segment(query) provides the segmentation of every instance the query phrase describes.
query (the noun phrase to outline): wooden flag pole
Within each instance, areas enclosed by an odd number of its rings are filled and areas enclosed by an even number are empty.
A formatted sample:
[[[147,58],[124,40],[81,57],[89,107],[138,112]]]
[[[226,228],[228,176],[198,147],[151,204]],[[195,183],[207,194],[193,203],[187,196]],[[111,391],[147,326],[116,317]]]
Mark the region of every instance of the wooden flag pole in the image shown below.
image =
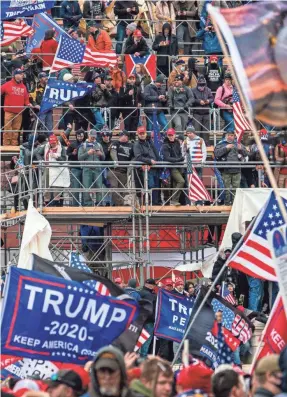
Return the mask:
[[[285,223],[287,223],[287,213],[275,179],[274,175],[270,166],[269,161],[264,150],[261,140],[257,132],[256,126],[253,119],[251,110],[246,100],[236,75],[233,65],[221,32],[213,15],[210,15],[218,38],[222,49],[224,54],[227,58],[228,64],[232,72],[233,78],[237,87],[240,97],[242,103],[244,107],[251,129],[261,157],[265,167],[271,185],[274,190],[282,215],[284,219]]]

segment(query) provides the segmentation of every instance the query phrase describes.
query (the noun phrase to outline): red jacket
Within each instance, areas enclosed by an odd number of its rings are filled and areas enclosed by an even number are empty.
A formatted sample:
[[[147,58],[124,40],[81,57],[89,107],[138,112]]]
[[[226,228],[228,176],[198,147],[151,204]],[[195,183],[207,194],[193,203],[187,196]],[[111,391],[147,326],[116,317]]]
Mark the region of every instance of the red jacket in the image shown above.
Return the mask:
[[[48,39],[50,40],[43,40],[40,47],[40,52],[44,55],[41,55],[41,58],[43,62],[43,68],[51,67],[52,66],[56,51],[57,51],[58,44],[56,40],[52,39]]]
[[[7,112],[16,113],[16,114],[21,112],[25,106],[29,105],[29,96],[26,87],[23,83],[17,83],[14,78],[1,86],[1,95],[5,95],[4,106],[4,111]],[[15,108],[9,106],[16,106]]]

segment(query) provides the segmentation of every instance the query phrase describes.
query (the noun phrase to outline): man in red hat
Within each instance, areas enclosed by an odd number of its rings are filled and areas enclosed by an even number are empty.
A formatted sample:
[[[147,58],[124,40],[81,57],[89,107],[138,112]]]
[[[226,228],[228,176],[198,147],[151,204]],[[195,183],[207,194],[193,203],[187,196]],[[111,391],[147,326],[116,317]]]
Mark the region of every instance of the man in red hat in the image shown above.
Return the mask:
[[[124,288],[124,285],[122,280],[119,276],[118,278],[115,278],[114,283],[118,285],[119,287]]]
[[[133,34],[127,38],[125,45],[125,54],[130,54],[134,55],[138,57],[142,57],[148,55],[149,51],[149,49],[145,39],[143,38],[142,33],[139,29],[136,29]]]
[[[200,360],[194,359],[192,363],[187,367],[182,369],[179,373],[176,380],[176,389],[178,393],[182,393],[188,391],[197,389],[204,393],[211,393],[211,377],[214,371],[209,368]]]

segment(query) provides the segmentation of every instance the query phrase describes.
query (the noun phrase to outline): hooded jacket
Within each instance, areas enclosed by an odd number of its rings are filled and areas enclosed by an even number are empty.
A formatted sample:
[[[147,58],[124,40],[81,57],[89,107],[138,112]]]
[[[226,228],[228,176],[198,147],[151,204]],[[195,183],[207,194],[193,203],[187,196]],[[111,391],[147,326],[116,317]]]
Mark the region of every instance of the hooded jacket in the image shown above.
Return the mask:
[[[225,140],[216,145],[216,146],[214,150],[214,154],[217,160],[219,161],[234,162],[238,162],[238,163],[242,162],[244,158],[248,155],[248,153],[245,147],[241,144],[241,149],[238,149],[237,143],[235,142],[231,143],[235,146],[231,149],[228,149],[227,146],[230,143]],[[231,168],[229,169],[225,168],[223,172],[232,174],[236,173],[238,173],[242,170],[239,168]]]
[[[178,43],[177,38],[172,32],[170,23],[164,23],[162,27],[162,33],[156,36],[154,42],[152,46],[152,49],[157,52],[157,55],[161,55],[157,58],[157,65],[159,66],[164,65],[168,65],[169,61],[169,57],[161,56],[163,55],[175,56],[178,55]],[[169,29],[169,33],[167,37],[163,34],[165,29]],[[162,42],[166,42],[167,40],[169,44],[164,46],[160,46],[161,41]]]
[[[96,51],[108,50],[112,50],[112,43],[111,39],[109,35],[105,30],[99,29],[98,31],[93,34],[89,34],[88,42],[87,46],[92,49]]]
[[[169,20],[170,21],[175,21],[175,15],[174,6],[172,1],[167,1],[161,0],[156,3],[155,15],[159,22],[157,23],[155,27],[157,35],[158,33],[159,35],[161,31],[163,26],[163,21]],[[172,30],[174,34],[175,32],[175,22],[172,22]]]
[[[145,105],[146,108],[151,108],[153,104],[156,109],[159,105],[159,107],[163,107],[162,103],[160,102],[159,97],[162,93],[161,93],[159,88],[153,83],[150,83],[145,87],[143,97],[144,97]],[[149,114],[153,113],[153,109],[145,109],[145,114]],[[159,111],[162,111],[162,109],[159,109]]]
[[[127,380],[126,370],[123,353],[118,349],[112,346],[107,346],[100,349],[94,359],[93,368],[100,356],[104,353],[112,353],[115,357],[120,369],[121,375],[120,392],[119,397],[134,397],[133,391],[129,390]],[[91,372],[91,381],[89,389],[89,393],[88,393],[90,397],[102,397],[99,388],[99,384],[94,369]]]
[[[157,151],[153,143],[149,140],[142,140],[138,139],[134,144],[134,148],[133,149],[135,158],[134,159],[135,161],[150,165],[152,164],[151,160],[159,161],[159,156]]]
[[[193,96],[191,89],[185,86],[181,86],[183,87],[170,87],[168,91],[168,106],[172,109],[170,110],[175,110],[180,113],[185,111],[183,110],[193,106],[194,99]]]
[[[203,91],[198,90],[198,85],[197,83],[197,87],[192,89],[193,98],[194,98],[193,106],[195,107],[194,112],[194,114],[198,114],[201,115],[205,114],[209,114],[209,109],[214,101],[214,98],[210,89],[206,86],[205,86]],[[201,105],[200,102],[201,100],[205,100],[204,101],[208,100],[210,104]]]
[[[203,29],[202,29],[197,32],[196,37],[201,40],[203,41],[203,49],[207,55],[210,54],[215,54],[222,53],[222,50],[217,36],[215,32],[210,32]]]
[[[133,35],[132,35],[128,37],[125,43],[125,49],[124,53],[127,54],[134,54],[138,51],[141,57],[145,56],[149,53],[149,49],[146,41],[142,36],[141,40],[137,43],[135,43]]]
[[[147,388],[139,379],[134,379],[131,383],[130,387],[131,389],[134,393],[136,397],[153,397],[153,393],[151,389]]]

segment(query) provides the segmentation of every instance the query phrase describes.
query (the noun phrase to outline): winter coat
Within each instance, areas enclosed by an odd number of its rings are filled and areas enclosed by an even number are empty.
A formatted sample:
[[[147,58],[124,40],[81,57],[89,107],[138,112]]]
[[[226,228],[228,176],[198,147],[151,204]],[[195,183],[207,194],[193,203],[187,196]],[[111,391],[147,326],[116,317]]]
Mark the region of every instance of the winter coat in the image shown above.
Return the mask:
[[[138,103],[141,103],[142,97],[141,87],[135,85],[131,85],[127,84],[126,87],[121,89],[119,95],[119,101],[120,107],[137,107]],[[130,90],[134,90],[132,95],[129,94]],[[133,109],[129,109],[130,112]]]
[[[159,106],[160,108],[162,105],[159,99],[159,95],[161,95],[161,94],[155,84],[151,83],[152,84],[147,85],[144,90],[144,94],[145,106],[146,108],[150,107],[151,108],[153,104],[155,108]],[[153,109],[145,109],[145,113],[148,114],[149,114],[153,113]]]
[[[222,0],[213,0],[212,3],[213,6],[215,7],[224,8],[228,8],[226,1]],[[198,1],[198,14],[201,15],[204,6],[204,2],[202,1]]]
[[[105,353],[109,354],[115,357],[116,360],[120,369],[120,375],[121,379],[120,384],[120,392],[118,397],[134,397],[134,393],[128,388],[128,382],[127,377],[126,368],[123,355],[120,350],[112,346],[107,346],[98,350],[94,359],[93,364],[93,369],[96,364],[99,358]],[[91,381],[89,386],[88,397],[99,397],[103,395],[100,393],[98,380],[96,375],[96,371],[91,371]]]
[[[158,20],[155,27],[156,33],[157,34],[161,34],[164,22],[171,22],[172,32],[174,34],[176,33],[175,28],[176,28],[175,23],[175,13],[173,3],[174,2],[168,1],[159,0],[156,4],[156,8],[155,13]]]
[[[179,67],[176,67],[170,74],[168,80],[168,87],[170,87],[172,86],[174,82],[176,77],[181,75],[183,78],[183,85],[189,87],[189,88],[193,88],[196,87],[197,83],[197,80],[195,75],[193,73],[191,78],[190,80],[188,76],[185,76],[184,72],[180,71]]]
[[[133,288],[129,287],[128,287],[124,289],[125,293],[126,293],[131,296],[137,301],[138,301],[142,298],[141,297],[137,290]]]
[[[243,160],[248,154],[248,153],[245,147],[241,144],[241,149],[238,149],[237,143],[233,142],[232,144],[234,144],[234,148],[230,149],[227,148],[228,142],[226,141],[222,141],[215,146],[214,153],[215,157],[218,161],[235,162],[239,163],[243,161]],[[228,174],[238,173],[241,171],[240,168],[225,168],[223,173],[230,173]]]
[[[83,17],[86,19],[101,19],[98,17],[103,17],[105,6],[103,1],[96,0],[85,0],[83,6]]]
[[[182,156],[181,147],[180,141],[176,139],[174,142],[170,142],[168,138],[166,137],[162,146],[163,161],[174,163],[182,162],[184,161],[184,157]]]
[[[171,32],[171,25],[168,23],[164,23],[163,25],[161,34],[157,35],[152,46],[152,49],[157,52],[158,57],[157,58],[157,65],[159,66],[168,65],[169,63],[169,58],[161,55],[165,55],[174,56],[178,55],[178,44],[177,37],[173,34]],[[168,27],[170,32],[168,37],[166,38],[164,35],[164,29],[167,29]],[[166,39],[168,39],[169,44],[164,46],[160,45],[161,42],[166,42]]]
[[[30,98],[31,103],[35,106],[36,105],[41,105],[42,100],[43,96],[46,86],[43,86],[38,83],[33,92],[30,92],[29,96]]]
[[[80,146],[84,143],[77,140],[76,140],[72,142],[71,143],[67,148],[67,151],[68,161],[79,161],[78,157],[78,153]],[[77,151],[76,154],[73,154],[73,152],[76,148]],[[76,167],[75,164],[74,167]]]
[[[134,393],[136,397],[153,397],[154,394],[153,394],[152,390],[148,388],[138,379],[135,379],[131,382],[130,387],[130,388]]]
[[[207,55],[210,54],[218,54],[222,53],[222,50],[217,36],[215,32],[210,32],[203,29],[202,29],[197,32],[196,37],[201,40],[203,41],[203,49]]]
[[[216,92],[215,101],[214,101],[216,105],[220,108],[228,108],[231,106],[223,101],[227,99],[227,98],[231,98],[232,100],[233,90],[233,86],[228,86],[225,84],[222,85],[224,86],[219,87]]]
[[[271,397],[276,396],[273,393],[266,389],[262,387],[258,387],[260,388],[257,388],[255,392],[254,397]]]
[[[57,147],[54,149],[51,148],[49,143],[46,144],[43,148],[44,154],[42,151],[43,155],[43,160],[46,161],[65,161],[66,159],[66,151],[64,147],[58,141]]]
[[[125,49],[124,53],[127,54],[134,54],[137,52],[139,53],[141,57],[145,56],[145,55],[149,54],[149,49],[146,40],[142,37],[140,41],[137,43],[135,43],[133,36],[129,36],[126,41],[125,44]]]
[[[29,95],[26,87],[23,82],[17,83],[13,77],[11,80],[5,83],[1,87],[1,95],[5,95],[4,104],[4,112],[8,112],[17,114],[21,112],[25,106],[29,105]]]
[[[102,90],[100,86],[96,86],[96,88],[92,90],[91,95],[91,103],[93,107],[107,107],[109,101],[112,95],[111,95],[110,91],[106,89]]]
[[[40,47],[41,57],[43,64],[43,69],[47,68],[45,69],[51,68],[52,65],[54,60],[55,54],[57,50],[58,46],[58,42],[53,38],[51,39],[42,41]]]
[[[118,92],[120,91],[120,87],[121,89],[126,83],[126,75],[122,70],[118,69],[112,69],[110,73],[110,74],[112,78],[112,82],[113,86],[116,90]]]
[[[132,20],[139,12],[139,8],[137,2],[138,1],[133,1],[125,0],[123,1],[116,1],[114,9],[114,12],[115,16],[118,16],[118,20]],[[130,13],[127,12],[127,8],[134,8],[135,6],[135,11],[131,11]],[[127,22],[131,24],[131,21]]]
[[[152,141],[148,140],[137,140],[134,144],[133,150],[134,152],[134,161],[139,162],[141,162],[145,164],[152,165],[151,159],[152,160],[159,161],[160,159],[157,151]]]
[[[80,19],[82,18],[82,14],[78,1],[65,0],[61,2],[60,17],[63,18],[64,29],[68,29],[71,27],[78,26],[79,24]]]
[[[78,155],[78,160],[81,161],[92,161],[97,162],[106,160],[105,159],[105,157],[103,149],[100,143],[96,142],[92,143],[92,142],[85,141],[79,148]],[[91,154],[88,154],[88,151],[92,148],[96,149],[94,150],[99,150],[103,153],[99,156],[95,153]]]
[[[210,63],[208,63],[205,68],[204,72],[204,76],[207,82],[208,87],[212,90],[210,91],[215,91],[222,85],[223,81],[223,68],[216,64],[214,68]]]
[[[90,34],[88,40],[88,47],[96,51],[108,50],[112,50],[112,43],[111,39],[109,35],[106,31],[99,29],[100,30],[94,33],[96,34]]]
[[[139,289],[139,293],[141,297],[141,299],[144,299],[152,303],[153,305],[153,312],[147,320],[147,323],[154,323],[155,311],[156,302],[157,298],[157,295],[151,291],[151,290],[144,286],[140,291]]]
[[[193,163],[198,163],[205,162],[207,157],[207,151],[205,141],[201,137],[197,136],[194,137],[196,138],[192,139],[188,137],[185,139],[183,147],[184,147],[184,153],[188,152],[190,156],[192,164]]]
[[[193,96],[191,89],[187,87],[183,86],[181,88],[171,87],[168,92],[168,106],[170,107],[171,111],[182,112],[193,106],[194,99]]]
[[[197,11],[196,7],[195,2],[194,0],[186,0],[185,2],[175,1],[174,4],[174,8],[176,16],[176,20],[182,21],[185,20],[188,22],[183,22],[183,24],[188,24],[189,34],[191,38],[195,37],[197,28],[196,29],[196,24],[195,20],[197,19]],[[186,11],[186,15],[177,15],[178,11]],[[177,22],[177,25],[182,24],[182,22]]]
[[[199,91],[197,87],[192,89],[193,99],[193,106],[198,109],[194,109],[194,114],[198,114],[201,115],[205,114],[209,114],[209,110],[211,106],[214,101],[214,98],[211,91],[208,87],[204,87],[204,91]],[[209,104],[201,105],[200,102],[202,100],[209,100]]]

